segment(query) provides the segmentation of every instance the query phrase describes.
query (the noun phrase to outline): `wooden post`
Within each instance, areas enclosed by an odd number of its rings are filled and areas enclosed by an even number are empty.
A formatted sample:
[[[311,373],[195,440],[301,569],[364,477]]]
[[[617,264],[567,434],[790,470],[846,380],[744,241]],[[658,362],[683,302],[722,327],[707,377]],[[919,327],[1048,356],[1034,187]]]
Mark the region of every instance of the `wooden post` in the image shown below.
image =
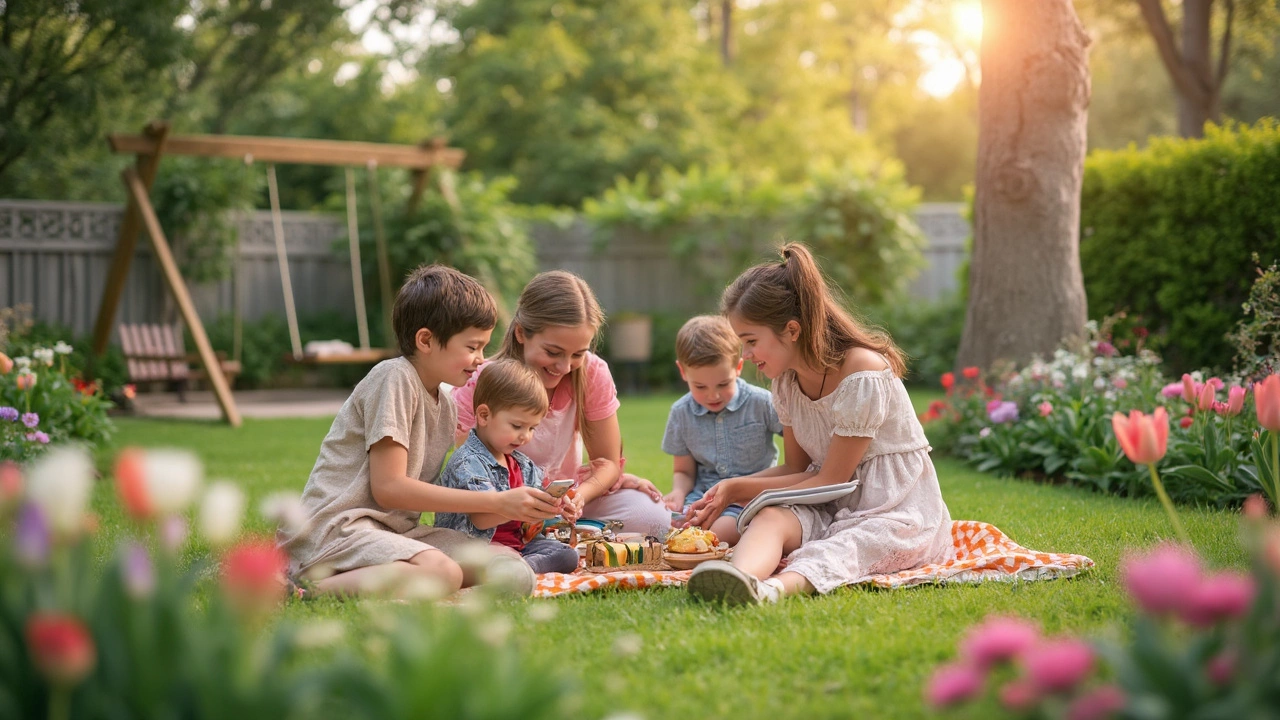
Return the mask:
[[[127,200],[119,231],[118,239],[95,324],[92,349],[95,356],[100,356],[106,351],[133,257],[136,250],[138,233],[141,229],[141,218],[137,203],[131,195]],[[147,196],[154,181],[169,129],[169,123],[161,121],[153,121],[143,131],[155,143],[150,154],[138,154],[136,162],[136,172],[143,189],[143,195]]]
[[[121,175],[128,190],[132,204],[137,207],[142,223],[148,234],[157,262],[178,306],[183,319],[191,333],[202,365],[213,388],[225,420],[234,427],[239,427],[242,422],[228,383],[223,373],[172,253],[149,200],[147,189],[135,168],[126,168]]]
[[[391,282],[389,259],[383,223],[379,184],[377,178],[377,167],[372,163],[366,167],[371,210],[375,233],[375,246],[379,276],[380,293],[384,311],[383,315],[386,338],[383,343],[384,347],[398,347],[398,340],[395,335],[393,323],[393,307],[394,299]]]

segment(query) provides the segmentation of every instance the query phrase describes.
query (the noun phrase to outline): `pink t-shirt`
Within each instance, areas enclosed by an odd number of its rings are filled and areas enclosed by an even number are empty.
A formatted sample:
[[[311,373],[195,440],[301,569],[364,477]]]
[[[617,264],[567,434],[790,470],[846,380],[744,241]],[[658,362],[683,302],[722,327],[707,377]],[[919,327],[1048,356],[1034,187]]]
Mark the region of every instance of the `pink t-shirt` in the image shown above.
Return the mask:
[[[551,399],[549,412],[539,425],[531,440],[519,450],[542,469],[548,479],[577,479],[578,468],[582,465],[584,452],[580,435],[576,427],[576,405],[573,398],[572,384],[566,377],[556,388]],[[588,351],[582,369],[586,374],[585,419],[592,422],[612,417],[620,406],[615,385],[605,360]],[[468,432],[475,424],[473,398],[476,382],[488,363],[484,363],[466,384],[451,391],[457,409],[459,432]]]

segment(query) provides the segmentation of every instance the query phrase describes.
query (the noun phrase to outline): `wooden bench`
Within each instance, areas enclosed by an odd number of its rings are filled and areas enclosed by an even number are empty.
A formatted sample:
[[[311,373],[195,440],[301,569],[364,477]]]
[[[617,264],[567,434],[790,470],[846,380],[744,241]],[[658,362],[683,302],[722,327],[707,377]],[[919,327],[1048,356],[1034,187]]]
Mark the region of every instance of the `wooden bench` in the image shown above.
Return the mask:
[[[184,399],[184,391],[189,380],[207,380],[207,374],[201,369],[191,369],[191,362],[199,363],[199,355],[185,351],[182,327],[177,325],[143,324],[120,324],[118,328],[129,379],[134,383],[155,382],[167,382],[175,385],[180,397]],[[227,360],[224,353],[218,353],[219,365],[229,385],[233,384],[235,376],[241,371],[241,365],[238,361]]]

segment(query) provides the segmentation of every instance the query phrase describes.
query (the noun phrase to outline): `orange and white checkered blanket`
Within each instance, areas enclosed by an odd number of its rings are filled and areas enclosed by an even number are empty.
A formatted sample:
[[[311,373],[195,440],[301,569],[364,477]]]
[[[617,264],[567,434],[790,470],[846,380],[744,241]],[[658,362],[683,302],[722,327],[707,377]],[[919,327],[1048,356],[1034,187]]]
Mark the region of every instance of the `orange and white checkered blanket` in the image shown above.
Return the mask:
[[[1094,561],[1082,555],[1038,552],[1018,545],[991,524],[975,521],[954,521],[952,527],[954,556],[946,561],[896,573],[872,576],[864,584],[890,589],[926,584],[957,583],[974,583],[988,581],[1029,581],[1073,576],[1094,566]],[[684,585],[691,571],[621,571],[607,574],[579,573],[570,574],[550,573],[538,575],[535,597],[549,597],[590,592],[608,587],[625,588],[641,588]]]

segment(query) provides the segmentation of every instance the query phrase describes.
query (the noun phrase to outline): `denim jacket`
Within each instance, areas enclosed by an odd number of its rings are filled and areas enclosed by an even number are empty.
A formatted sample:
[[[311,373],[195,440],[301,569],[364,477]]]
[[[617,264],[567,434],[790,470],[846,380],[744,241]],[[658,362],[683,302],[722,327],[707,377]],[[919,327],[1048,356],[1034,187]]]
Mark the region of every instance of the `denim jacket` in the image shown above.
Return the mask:
[[[773,436],[782,434],[782,426],[774,409],[769,391],[755,386],[738,378],[734,397],[724,409],[714,414],[694,400],[690,392],[672,405],[662,444],[663,451],[674,456],[692,455],[696,465],[695,485],[691,494],[699,497],[721,479],[752,474],[775,465],[778,455]]]
[[[505,491],[511,489],[507,465],[495,457],[472,429],[465,443],[453,453],[441,474],[439,484],[451,488],[478,491]],[[496,528],[480,529],[473,524],[467,513],[435,513],[434,525],[459,531],[474,537],[492,541]],[[527,456],[519,452],[512,452],[513,456],[522,473],[524,485],[538,487],[542,485],[543,473]]]

